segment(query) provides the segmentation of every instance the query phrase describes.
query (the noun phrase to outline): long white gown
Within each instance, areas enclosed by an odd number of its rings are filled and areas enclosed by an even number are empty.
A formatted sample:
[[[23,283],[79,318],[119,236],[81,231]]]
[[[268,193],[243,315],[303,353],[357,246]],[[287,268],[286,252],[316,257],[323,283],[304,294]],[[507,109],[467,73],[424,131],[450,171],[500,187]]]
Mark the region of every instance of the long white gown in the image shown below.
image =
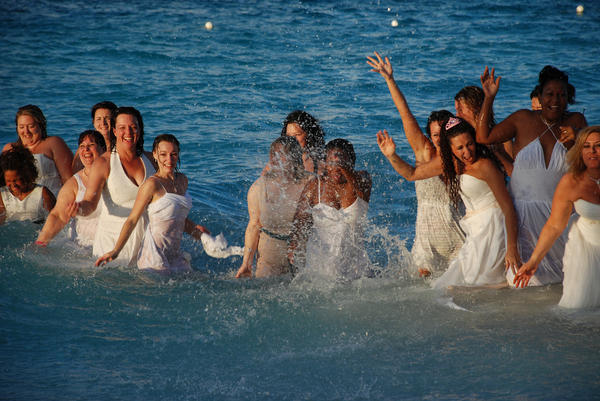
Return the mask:
[[[564,270],[563,293],[558,306],[568,308],[595,308],[600,307],[600,205],[580,199],[573,203],[578,216],[570,228],[563,261]]]
[[[364,231],[369,204],[358,196],[353,204],[345,208],[338,209],[322,203],[320,197],[320,180],[318,189],[319,195],[319,202],[311,210],[313,222],[313,226],[306,245],[306,261],[305,266],[301,273],[311,278],[350,280],[356,279],[370,274],[370,262],[364,244]]]
[[[54,195],[56,197],[62,186],[62,182],[54,161],[45,155],[40,153],[41,154],[33,154],[36,166],[38,170],[38,178],[36,182],[39,185],[47,187]]]
[[[191,271],[190,264],[181,250],[180,245],[185,226],[185,222],[192,205],[192,200],[188,193],[181,195],[173,193],[165,193],[162,197],[148,205],[148,223],[138,257],[137,263],[138,269],[151,269],[172,272],[170,273]]]
[[[117,153],[113,151],[110,157],[110,173],[102,193],[102,198],[98,206],[101,210],[93,245],[93,256],[99,257],[112,250],[118,238],[123,225],[130,213],[135,201],[139,187],[130,180],[123,168]],[[136,264],[139,249],[144,233],[147,222],[147,216],[145,212],[141,217],[115,262],[132,266]],[[141,156],[145,169],[145,180],[154,174],[155,169],[145,155]]]
[[[469,286],[492,285],[500,284],[506,281],[504,271],[506,247],[505,236],[505,221],[504,216],[495,197],[488,184],[484,181],[467,174],[460,175],[461,196],[466,208],[466,213],[459,223],[466,234],[465,242],[455,259],[451,261],[449,268],[444,274],[432,283],[433,288],[441,289],[450,286]]]
[[[465,236],[459,225],[460,217],[451,203],[445,185],[439,177],[415,181],[415,189],[418,203],[414,242],[411,252],[412,261],[416,268],[424,268],[432,272],[442,272],[446,270],[450,262],[456,255],[464,243]]]
[[[42,222],[46,218],[48,213],[44,207],[43,204],[42,186],[36,185],[32,192],[30,192],[22,201],[13,195],[7,187],[0,187],[0,194],[5,207],[6,218],[5,222],[14,221],[25,221]]]
[[[517,214],[519,223],[518,244],[519,253],[522,260],[528,260],[534,250],[540,233],[550,215],[553,196],[558,183],[567,170],[565,159],[566,150],[562,144],[557,141],[554,146],[549,164],[546,168],[542,146],[538,137],[523,148],[516,156],[509,187]],[[535,286],[561,282],[563,277],[562,262],[567,236],[564,232],[556,241],[551,249],[542,261],[529,285]],[[508,282],[512,285],[514,276],[510,269],[507,273]]]
[[[94,240],[96,229],[98,225],[98,221],[100,214],[101,208],[97,207],[89,216],[77,216],[71,220],[68,234],[70,239],[82,246],[92,246]],[[78,188],[75,201],[80,202],[82,201],[86,191],[86,188],[81,178],[80,173],[77,173],[73,176],[77,182]]]

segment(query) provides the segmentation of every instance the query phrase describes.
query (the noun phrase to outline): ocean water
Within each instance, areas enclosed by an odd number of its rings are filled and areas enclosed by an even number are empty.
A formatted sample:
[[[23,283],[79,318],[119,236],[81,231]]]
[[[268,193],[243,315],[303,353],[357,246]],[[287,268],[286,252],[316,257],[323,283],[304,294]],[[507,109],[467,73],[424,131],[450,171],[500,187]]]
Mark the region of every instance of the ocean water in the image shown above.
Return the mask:
[[[578,400],[600,399],[600,312],[557,309],[561,286],[523,290],[469,290],[442,297],[412,275],[407,255],[413,240],[416,203],[413,184],[400,180],[378,151],[374,134],[385,127],[396,137],[400,154],[412,159],[400,122],[382,77],[370,71],[364,59],[375,50],[391,57],[397,81],[422,125],[431,109],[453,109],[453,95],[465,85],[476,85],[485,65],[494,66],[502,79],[494,110],[499,120],[528,103],[540,69],[549,63],[567,71],[577,91],[577,103],[570,109],[584,112],[589,124],[600,123],[599,7],[595,2],[584,2],[585,12],[577,16],[574,1],[529,2],[391,1],[217,1],[13,1],[0,2],[0,144],[15,140],[14,115],[18,107],[30,103],[39,105],[47,115],[49,135],[60,135],[74,149],[78,133],[91,127],[89,108],[101,99],[137,107],[144,116],[147,148],[156,134],[173,133],[182,141],[182,171],[188,175],[194,206],[191,217],[216,233],[223,232],[232,244],[242,245],[247,216],[245,194],[264,166],[270,142],[279,135],[282,120],[292,109],[305,109],[320,119],[329,139],[344,137],[354,142],[360,168],[368,170],[375,180],[369,213],[368,252],[380,276],[347,284],[301,284],[286,278],[267,280],[234,280],[241,258],[212,259],[192,240],[183,241],[196,272],[185,279],[164,279],[125,268],[93,268],[89,255],[58,240],[46,250],[30,247],[40,227],[13,223],[0,226],[0,400],[58,399],[357,400],[369,399]],[[215,24],[211,32],[203,28],[206,20]]]

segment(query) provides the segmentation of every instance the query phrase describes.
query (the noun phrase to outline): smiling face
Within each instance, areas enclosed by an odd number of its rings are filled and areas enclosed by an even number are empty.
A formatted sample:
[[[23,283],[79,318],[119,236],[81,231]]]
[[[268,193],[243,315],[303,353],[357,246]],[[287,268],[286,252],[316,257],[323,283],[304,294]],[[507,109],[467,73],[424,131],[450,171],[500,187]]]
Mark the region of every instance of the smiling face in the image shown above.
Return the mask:
[[[135,149],[137,142],[139,138],[139,127],[138,122],[135,116],[128,114],[119,114],[116,119],[114,131],[116,139],[116,144],[131,149]]]
[[[582,156],[583,162],[588,169],[600,169],[600,132],[593,132],[588,135],[583,145]]]
[[[79,155],[83,165],[87,167],[91,166],[93,162],[96,158],[100,156],[102,151],[92,137],[88,136],[81,141],[78,149]]]
[[[302,148],[303,148],[307,145],[306,139],[307,135],[305,131],[301,128],[299,124],[295,123],[289,123],[286,127],[286,132],[287,136],[290,136],[296,138],[296,139]]]
[[[31,190],[31,184],[24,181],[20,174],[15,170],[4,170],[4,177],[6,186],[13,195],[19,197],[27,193]]]
[[[540,98],[539,98],[541,106],[542,114],[548,121],[557,121],[561,118],[567,107],[568,94],[566,84],[560,81],[554,80],[546,83],[543,88]]]
[[[159,172],[162,174],[172,174],[175,172],[179,158],[179,149],[176,144],[166,141],[160,141],[153,152],[153,155],[158,164]]]
[[[36,120],[32,116],[25,114],[22,115],[17,118],[17,132],[20,139],[23,145],[28,148],[31,148],[38,144],[42,141],[42,132],[41,128]]]
[[[450,138],[450,144],[453,155],[462,162],[466,165],[471,165],[477,160],[476,155],[476,145],[474,140],[470,134],[466,133],[462,133]]]
[[[110,140],[109,139],[109,134],[111,126],[111,110],[104,108],[100,108],[95,111],[93,123],[95,129],[102,134],[106,141]]]

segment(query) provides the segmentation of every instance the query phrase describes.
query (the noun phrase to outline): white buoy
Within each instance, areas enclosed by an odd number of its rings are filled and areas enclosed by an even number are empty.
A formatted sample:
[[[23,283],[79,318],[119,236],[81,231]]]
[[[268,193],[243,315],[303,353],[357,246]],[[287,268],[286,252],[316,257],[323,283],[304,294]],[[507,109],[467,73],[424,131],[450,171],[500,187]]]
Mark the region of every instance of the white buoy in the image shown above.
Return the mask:
[[[389,6],[387,9],[388,12],[391,12],[391,8]]]
[[[583,5],[578,5],[576,8],[577,15],[578,14],[582,14],[584,12],[584,8]]]
[[[207,30],[211,30],[213,29],[213,25],[211,21],[207,21],[205,24],[205,29]]]
[[[393,27],[397,27],[399,24],[397,20],[395,19],[391,21],[391,26]]]

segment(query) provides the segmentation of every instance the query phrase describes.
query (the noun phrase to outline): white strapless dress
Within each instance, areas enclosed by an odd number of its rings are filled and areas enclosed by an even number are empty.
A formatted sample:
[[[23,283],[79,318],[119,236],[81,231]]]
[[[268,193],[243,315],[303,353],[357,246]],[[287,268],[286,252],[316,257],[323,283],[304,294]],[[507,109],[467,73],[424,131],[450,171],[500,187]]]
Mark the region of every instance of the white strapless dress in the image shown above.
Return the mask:
[[[14,196],[7,187],[0,187],[0,194],[5,207],[6,218],[5,222],[14,221],[31,221],[39,223],[44,221],[48,214],[43,205],[43,188],[38,185],[22,200]]]
[[[521,260],[528,260],[535,248],[540,233],[550,215],[553,197],[557,184],[567,170],[565,159],[566,150],[562,144],[556,141],[548,167],[545,166],[544,153],[538,137],[522,149],[515,158],[513,171],[509,186],[519,221],[518,246]],[[563,277],[562,262],[567,235],[563,233],[555,242],[553,246],[540,264],[529,285],[542,285],[561,282]],[[509,269],[507,276],[508,281],[512,286],[514,276]]]
[[[570,228],[563,261],[564,271],[563,294],[558,305],[567,308],[595,308],[600,307],[600,205],[580,199],[573,203],[578,216]]]
[[[117,153],[112,151],[110,158],[110,173],[102,193],[102,198],[98,206],[101,210],[93,245],[93,256],[99,257],[112,250],[120,234],[123,225],[130,213],[135,201],[139,187],[133,183],[125,173]],[[147,222],[147,214],[143,213],[119,256],[114,262],[127,265],[134,266],[137,261],[137,257]],[[145,180],[154,174],[155,169],[145,155],[141,156],[145,169]]]
[[[313,228],[306,245],[306,261],[305,266],[301,274],[314,278],[352,280],[369,274],[371,270],[368,256],[364,244],[364,231],[369,204],[358,196],[356,202],[344,209],[336,209],[320,202],[312,208]]]
[[[474,286],[502,284],[506,281],[504,272],[506,247],[505,236],[505,219],[494,195],[486,182],[467,174],[460,175],[461,195],[466,208],[466,213],[459,223],[466,234],[465,242],[455,259],[451,261],[449,268],[444,274],[432,283],[433,288],[441,289],[450,286]]]
[[[47,187],[54,195],[56,198],[62,186],[62,182],[54,161],[45,155],[40,153],[41,154],[33,154],[35,160],[35,164],[38,170],[38,178],[36,182],[39,185]]]
[[[192,199],[187,193],[183,196],[173,193],[166,193],[159,199],[149,204],[148,209],[148,217],[149,221],[144,235],[144,239],[138,255],[137,266],[141,269],[152,269],[173,272],[180,272],[191,271],[190,265],[180,248],[181,241],[185,226],[185,222],[192,205]]]
[[[416,268],[424,268],[432,272],[442,272],[446,270],[450,261],[454,258],[464,242],[465,236],[459,225],[459,215],[451,203],[445,185],[439,177],[433,177],[428,179],[415,181],[415,190],[418,203],[414,242],[411,252],[413,263]]]
[[[82,246],[92,246],[93,244],[101,208],[99,205],[94,212],[87,216],[77,216],[71,220],[69,230],[69,238],[75,242]],[[81,202],[86,192],[86,188],[81,178],[80,173],[77,173],[73,176],[77,183],[78,187],[75,202]]]

